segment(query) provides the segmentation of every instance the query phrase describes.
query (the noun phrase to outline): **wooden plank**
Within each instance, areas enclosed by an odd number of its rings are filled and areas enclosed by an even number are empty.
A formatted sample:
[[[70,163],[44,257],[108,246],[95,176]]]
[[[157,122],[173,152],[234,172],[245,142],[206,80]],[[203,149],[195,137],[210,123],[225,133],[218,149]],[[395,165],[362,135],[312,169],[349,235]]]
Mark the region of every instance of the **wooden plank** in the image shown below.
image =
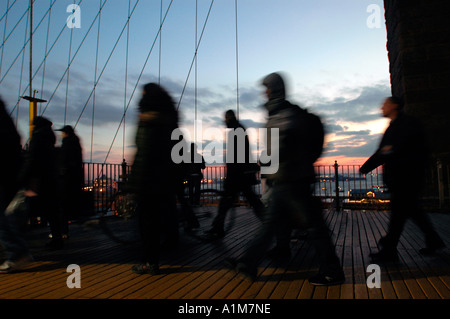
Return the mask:
[[[400,263],[393,265],[381,265],[382,289],[368,289],[365,281],[367,277],[366,269],[370,262],[368,255],[378,250],[377,241],[385,234],[389,221],[389,212],[336,211],[331,209],[324,211],[324,218],[332,234],[332,239],[336,246],[336,252],[341,259],[348,279],[342,286],[316,287],[310,285],[307,279],[317,271],[315,252],[308,241],[300,240],[292,244],[292,260],[283,268],[266,259],[260,265],[260,277],[256,283],[245,282],[223,266],[223,259],[229,256],[240,256],[245,250],[247,242],[253,235],[258,223],[249,209],[239,208],[229,233],[223,240],[215,243],[205,243],[188,236],[181,231],[182,243],[179,249],[162,254],[161,276],[135,275],[130,269],[139,253],[139,245],[124,246],[113,242],[97,228],[87,231],[80,225],[71,225],[72,236],[63,251],[46,251],[42,245],[42,233],[46,233],[48,229],[36,230],[30,234],[31,247],[36,260],[25,272],[0,276],[0,298],[27,298],[31,299],[58,298],[95,298],[99,299],[138,298],[251,299],[263,298],[280,299],[375,299],[379,298],[392,299],[450,299],[450,280],[449,275],[450,257],[446,250],[431,257],[419,255],[418,251],[423,245],[423,237],[414,224],[408,221],[402,234],[399,246]],[[450,241],[450,214],[430,214],[433,222],[448,246]],[[67,276],[66,267],[73,263],[81,265],[82,289],[69,289],[66,285]],[[211,219],[205,219],[204,224],[210,223]]]
[[[343,259],[342,264],[346,279],[345,283],[341,285],[341,291],[340,293],[341,299],[354,299],[354,291],[353,268],[353,263],[352,248],[351,250],[352,244],[352,227],[353,225],[349,213],[344,213],[345,221],[345,236],[343,239],[343,243],[342,247],[343,251]]]
[[[360,235],[364,229],[358,220],[358,214],[351,214],[353,227],[352,242],[353,266],[355,299],[368,299],[368,295],[365,272],[366,274],[366,269],[364,266],[362,254],[361,241],[362,241],[361,237],[365,237]]]
[[[375,247],[375,250],[377,246],[370,224],[370,219],[371,215],[367,212],[365,212],[357,215],[360,221],[360,227],[363,233],[361,236],[362,258],[363,258],[364,269],[367,270],[367,267],[371,264],[370,255]],[[368,299],[382,299],[383,297],[382,293],[381,288],[371,287],[370,289],[368,286]],[[366,277],[370,274],[366,273]],[[366,285],[367,283],[367,277],[366,279]]]
[[[385,265],[379,265],[381,272],[381,292],[384,299],[397,299],[397,295],[396,295],[394,287],[392,284],[388,269]],[[380,218],[382,218],[385,213],[381,212],[372,212],[370,215],[370,228],[366,228],[366,230],[372,233],[371,237],[373,237],[376,242],[385,235],[385,226],[380,222]],[[378,252],[378,248],[374,248],[377,250],[371,252]]]

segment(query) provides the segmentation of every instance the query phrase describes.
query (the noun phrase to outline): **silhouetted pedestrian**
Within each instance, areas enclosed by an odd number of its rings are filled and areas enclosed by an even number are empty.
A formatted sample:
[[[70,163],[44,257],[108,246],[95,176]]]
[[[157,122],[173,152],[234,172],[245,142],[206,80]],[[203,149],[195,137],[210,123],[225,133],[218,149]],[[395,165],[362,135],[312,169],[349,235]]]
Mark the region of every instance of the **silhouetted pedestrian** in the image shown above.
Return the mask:
[[[191,205],[200,205],[200,200],[201,182],[203,178],[202,170],[206,168],[205,161],[203,156],[197,152],[197,147],[195,143],[191,143],[190,154],[191,162],[187,165],[188,169],[187,175],[187,179],[189,191],[189,196]]]
[[[419,120],[405,113],[403,109],[403,101],[397,97],[389,97],[384,102],[381,108],[383,116],[391,120],[390,125],[386,130],[377,150],[360,168],[361,174],[366,174],[382,164],[384,168],[383,175],[384,181],[391,194],[391,214],[389,226],[386,236],[379,240],[380,251],[370,255],[375,262],[398,261],[397,245],[406,220],[410,217],[424,233],[426,242],[426,248],[422,249],[422,253],[432,253],[436,250],[444,247],[444,243],[434,229],[428,217],[420,207],[419,202],[429,155],[426,139],[422,125]]]
[[[344,274],[330,237],[331,236],[323,218],[321,208],[317,205],[312,196],[312,187],[315,180],[314,175],[314,145],[310,147],[310,142],[314,138],[308,130],[309,124],[309,118],[305,110],[285,100],[285,85],[281,76],[275,72],[264,78],[263,82],[268,100],[265,106],[269,114],[267,125],[269,135],[272,129],[279,129],[278,149],[273,145],[267,145],[270,153],[279,151],[279,167],[276,173],[265,175],[271,183],[272,191],[269,207],[263,217],[263,222],[253,239],[249,243],[243,256],[237,260],[229,259],[230,266],[250,279],[254,280],[257,275],[257,267],[273,240],[275,234],[282,234],[288,239],[286,244],[289,249],[289,236],[292,225],[298,225],[308,231],[308,237],[315,248],[319,263],[319,273],[309,279],[310,284],[323,285],[339,284],[345,281]],[[277,244],[282,244],[279,237]]]
[[[154,83],[149,83],[144,86],[142,97],[139,104],[139,121],[136,136],[136,142],[137,150],[131,170],[128,187],[136,195],[140,232],[142,238],[143,250],[142,263],[133,266],[132,270],[139,274],[159,274],[159,263],[161,239],[162,234],[167,236],[165,246],[172,246],[178,242],[178,220],[176,214],[176,185],[175,166],[171,157],[171,151],[174,143],[171,139],[172,131],[178,127],[178,114],[172,99],[165,89]],[[160,229],[164,225],[164,232]]]
[[[62,234],[63,238],[67,238],[69,233],[69,219],[79,216],[81,208],[82,192],[82,188],[84,184],[84,176],[82,158],[82,149],[79,138],[76,134],[72,126],[67,125],[57,131],[62,131],[62,143],[59,152],[59,169],[62,192],[61,202],[62,206],[61,212],[62,216]]]
[[[38,216],[42,217],[49,222],[52,237],[51,241],[47,243],[47,247],[53,249],[59,249],[63,248],[63,243],[61,229],[60,202],[61,193],[58,187],[58,175],[55,143],[56,137],[52,129],[53,122],[41,116],[34,117],[33,125],[34,125],[28,149],[25,153],[24,164],[19,176],[19,180],[20,186],[26,189],[27,196],[30,196],[30,208],[32,216]]]
[[[2,152],[0,159],[0,167],[2,171],[2,175],[0,179],[0,243],[4,250],[7,259],[0,265],[0,273],[10,273],[19,270],[33,260],[23,231],[23,226],[26,222],[26,215],[16,216],[20,212],[14,212],[9,216],[5,216],[5,211],[11,201],[20,188],[17,180],[22,161],[22,154],[21,139],[11,118],[7,112],[6,107],[0,98],[0,148]]]
[[[184,229],[187,231],[193,231],[191,230],[201,227],[192,207],[191,202],[186,196],[185,192],[188,181],[190,168],[189,168],[191,164],[184,161],[179,162],[181,163],[176,164],[176,188],[177,198],[179,203],[181,207],[181,213],[184,224]],[[183,151],[187,150],[187,143],[183,136],[180,136],[179,142],[183,143],[185,145],[180,149]],[[180,153],[179,156],[183,157],[185,155]]]
[[[224,225],[227,212],[231,209],[241,192],[252,207],[257,217],[260,218],[265,208],[259,197],[252,188],[257,182],[256,175],[259,166],[251,160],[249,140],[244,127],[240,124],[232,110],[228,110],[225,114],[225,122],[228,129],[230,129],[228,133],[228,145],[232,140],[233,144],[232,149],[226,149],[226,178],[224,184],[224,193],[219,204],[218,212],[212,223],[212,227],[206,233],[206,239],[214,240],[225,236]],[[244,137],[244,144],[241,143]]]

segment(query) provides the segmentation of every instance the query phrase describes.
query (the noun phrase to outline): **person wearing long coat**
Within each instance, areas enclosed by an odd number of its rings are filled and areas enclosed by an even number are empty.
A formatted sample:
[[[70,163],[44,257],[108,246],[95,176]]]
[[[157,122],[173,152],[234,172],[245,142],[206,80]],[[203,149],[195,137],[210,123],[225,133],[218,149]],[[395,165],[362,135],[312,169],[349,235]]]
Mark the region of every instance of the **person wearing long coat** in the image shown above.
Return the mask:
[[[55,145],[56,141],[56,137],[52,129],[53,123],[45,117],[37,116],[32,123],[34,125],[28,149],[25,153],[24,158],[24,164],[19,174],[19,183],[20,187],[26,190],[27,195],[30,199],[30,214],[41,217],[49,222],[52,240],[47,243],[47,247],[53,249],[62,249],[63,247],[60,212],[60,201],[61,195],[58,182],[57,155]]]
[[[82,159],[83,155],[82,149],[79,137],[77,136],[73,127],[68,124],[59,130],[62,132],[62,143],[59,152],[59,170],[61,186],[63,191],[61,202],[62,228],[62,234],[63,238],[67,238],[69,234],[69,220],[78,216],[81,212],[82,188],[84,184],[84,176]]]
[[[171,151],[175,142],[171,138],[172,131],[178,127],[178,114],[171,97],[164,88],[154,83],[150,83],[144,86],[143,94],[139,106],[139,119],[136,137],[136,145],[137,149],[131,171],[127,188],[136,195],[140,232],[142,243],[142,262],[132,267],[133,272],[140,274],[148,273],[155,274],[159,273],[159,259],[163,235],[167,236],[164,244],[170,246],[176,244],[178,240],[178,223],[176,213],[176,168],[171,158]]]

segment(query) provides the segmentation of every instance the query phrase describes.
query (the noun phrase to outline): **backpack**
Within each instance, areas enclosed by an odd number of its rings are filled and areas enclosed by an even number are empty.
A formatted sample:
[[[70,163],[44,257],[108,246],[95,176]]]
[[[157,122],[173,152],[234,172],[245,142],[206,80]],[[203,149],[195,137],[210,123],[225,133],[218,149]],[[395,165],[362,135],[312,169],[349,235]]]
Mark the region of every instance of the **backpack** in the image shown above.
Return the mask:
[[[322,153],[323,152],[325,132],[323,124],[320,117],[314,113],[312,113],[305,109],[298,107],[299,111],[299,126],[300,126],[305,138],[303,139],[307,146],[307,150],[311,157],[311,164],[318,160]]]
[[[309,119],[310,126],[312,134],[311,139],[311,149],[313,157],[314,162],[318,160],[323,152],[324,144],[325,132],[323,124],[320,117],[313,113],[307,112]]]

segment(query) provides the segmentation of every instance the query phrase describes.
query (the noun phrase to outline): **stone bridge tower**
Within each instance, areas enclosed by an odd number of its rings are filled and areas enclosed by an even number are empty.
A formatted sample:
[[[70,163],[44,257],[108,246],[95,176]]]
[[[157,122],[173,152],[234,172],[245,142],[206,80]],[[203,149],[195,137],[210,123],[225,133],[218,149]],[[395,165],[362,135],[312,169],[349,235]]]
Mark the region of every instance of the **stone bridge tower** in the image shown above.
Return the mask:
[[[435,167],[438,167],[437,177],[440,181],[439,189],[441,202],[449,196],[450,128],[450,0],[384,0],[387,35],[387,47],[390,66],[390,71],[392,94],[403,97],[406,111],[422,119],[429,137]]]

